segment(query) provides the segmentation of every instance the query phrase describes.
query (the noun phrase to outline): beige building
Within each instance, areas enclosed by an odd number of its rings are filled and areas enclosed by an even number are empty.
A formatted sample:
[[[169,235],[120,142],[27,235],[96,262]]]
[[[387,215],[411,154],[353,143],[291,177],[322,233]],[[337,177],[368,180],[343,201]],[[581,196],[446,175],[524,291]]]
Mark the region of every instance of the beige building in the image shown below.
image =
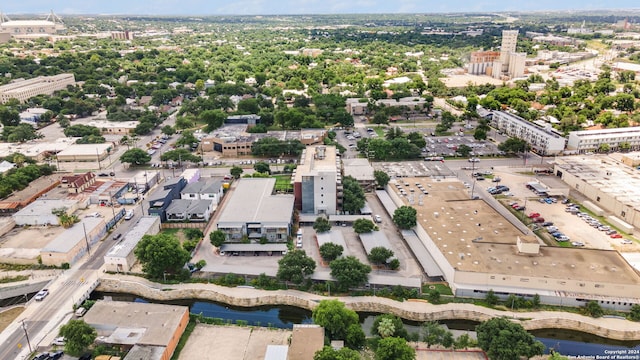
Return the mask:
[[[597,301],[604,307],[628,310],[632,304],[640,303],[640,274],[616,251],[542,246],[533,232],[523,233],[484,201],[470,200],[463,185],[455,179],[435,181],[422,178],[405,178],[405,190],[410,190],[416,182],[430,187],[429,195],[412,205],[418,211],[418,225],[413,229],[422,244],[429,251],[430,261],[438,267],[456,295],[483,298],[490,289],[504,299],[510,294],[516,294],[530,300],[537,294],[543,303],[573,306],[581,306],[591,299]],[[395,206],[410,205],[409,199],[393,186],[387,186],[387,193]],[[387,211],[392,210],[385,204]]]
[[[75,78],[73,74],[58,74],[60,75],[48,76],[40,76],[32,79],[24,80],[17,80],[8,84],[0,86],[0,104],[5,103],[11,99],[16,99],[23,103],[32,97],[39,95],[51,95],[56,91],[64,89],[69,85],[75,85]]]
[[[636,228],[640,228],[640,175],[636,169],[605,155],[596,155],[587,157],[576,156],[556,158],[554,172],[571,188],[578,191],[589,199],[597,206],[613,214],[613,216]]]
[[[87,324],[94,328],[105,343],[119,346],[129,351],[123,360],[151,359],[156,360],[169,360],[173,354],[180,338],[184,332],[189,321],[189,307],[183,306],[130,302],[108,301],[97,301],[85,315],[83,319]]]
[[[133,134],[135,129],[139,123],[138,121],[108,121],[97,120],[93,121],[84,122],[78,121],[74,121],[74,123],[81,123],[88,126],[93,126],[99,129],[103,135],[126,135]]]
[[[105,159],[113,149],[113,145],[109,143],[104,143],[102,144],[74,144],[57,153],[57,161],[62,162],[90,162],[101,161]]]
[[[125,234],[123,239],[115,244],[111,248],[104,257],[105,267],[107,271],[116,272],[128,272],[137,260],[134,253],[135,248],[144,235],[155,235],[159,233],[160,229],[160,217],[156,216],[144,216]]]
[[[60,266],[65,263],[72,265],[79,259],[86,254],[89,248],[103,237],[106,233],[106,225],[104,218],[88,217],[83,219],[62,233],[41,250],[40,255],[43,265],[52,266]]]

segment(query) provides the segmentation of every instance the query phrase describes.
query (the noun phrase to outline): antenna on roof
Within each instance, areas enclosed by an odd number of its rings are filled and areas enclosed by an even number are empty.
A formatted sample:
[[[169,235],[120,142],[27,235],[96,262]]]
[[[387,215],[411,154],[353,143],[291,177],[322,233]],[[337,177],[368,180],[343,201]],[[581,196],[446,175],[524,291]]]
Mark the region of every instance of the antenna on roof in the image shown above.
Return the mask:
[[[53,12],[53,10],[51,10],[50,13],[45,20],[48,21],[50,21],[56,23],[63,24],[63,23],[62,19]]]

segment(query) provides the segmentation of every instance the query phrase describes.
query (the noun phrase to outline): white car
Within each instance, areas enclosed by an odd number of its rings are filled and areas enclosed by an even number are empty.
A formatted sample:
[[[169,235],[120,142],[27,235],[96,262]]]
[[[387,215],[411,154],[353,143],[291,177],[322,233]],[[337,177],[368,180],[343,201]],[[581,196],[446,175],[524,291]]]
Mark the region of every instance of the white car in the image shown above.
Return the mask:
[[[41,289],[34,297],[34,299],[37,301],[41,301],[48,296],[49,292],[48,289]]]
[[[63,337],[58,337],[53,340],[52,345],[60,346],[64,346],[66,342],[65,338]]]
[[[624,245],[633,244],[633,241],[628,239],[625,239],[621,241],[621,244],[626,244]]]
[[[302,248],[303,246],[302,239],[298,239],[296,245],[297,248]]]

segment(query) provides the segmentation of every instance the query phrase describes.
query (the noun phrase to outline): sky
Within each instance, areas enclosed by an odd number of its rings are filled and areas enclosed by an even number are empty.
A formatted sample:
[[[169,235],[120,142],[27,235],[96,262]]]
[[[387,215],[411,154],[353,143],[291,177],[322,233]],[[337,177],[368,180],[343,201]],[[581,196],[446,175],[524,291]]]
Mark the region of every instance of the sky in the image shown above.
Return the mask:
[[[534,11],[545,10],[587,10],[640,8],[640,2],[636,0],[488,0],[4,0],[0,6],[0,11],[10,15],[19,13],[44,14],[52,10],[58,14],[128,14],[153,15],[249,15],[329,14],[376,13],[428,13],[461,12]]]

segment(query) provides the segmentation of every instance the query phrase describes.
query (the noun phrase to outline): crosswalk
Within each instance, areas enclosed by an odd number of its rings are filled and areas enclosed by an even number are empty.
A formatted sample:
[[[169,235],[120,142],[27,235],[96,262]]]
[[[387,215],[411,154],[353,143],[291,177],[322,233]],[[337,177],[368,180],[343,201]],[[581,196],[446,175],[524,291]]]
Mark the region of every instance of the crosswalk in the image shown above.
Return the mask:
[[[87,283],[87,281],[83,279],[79,280],[68,280],[63,282],[62,285],[63,286],[77,286],[82,285]]]

